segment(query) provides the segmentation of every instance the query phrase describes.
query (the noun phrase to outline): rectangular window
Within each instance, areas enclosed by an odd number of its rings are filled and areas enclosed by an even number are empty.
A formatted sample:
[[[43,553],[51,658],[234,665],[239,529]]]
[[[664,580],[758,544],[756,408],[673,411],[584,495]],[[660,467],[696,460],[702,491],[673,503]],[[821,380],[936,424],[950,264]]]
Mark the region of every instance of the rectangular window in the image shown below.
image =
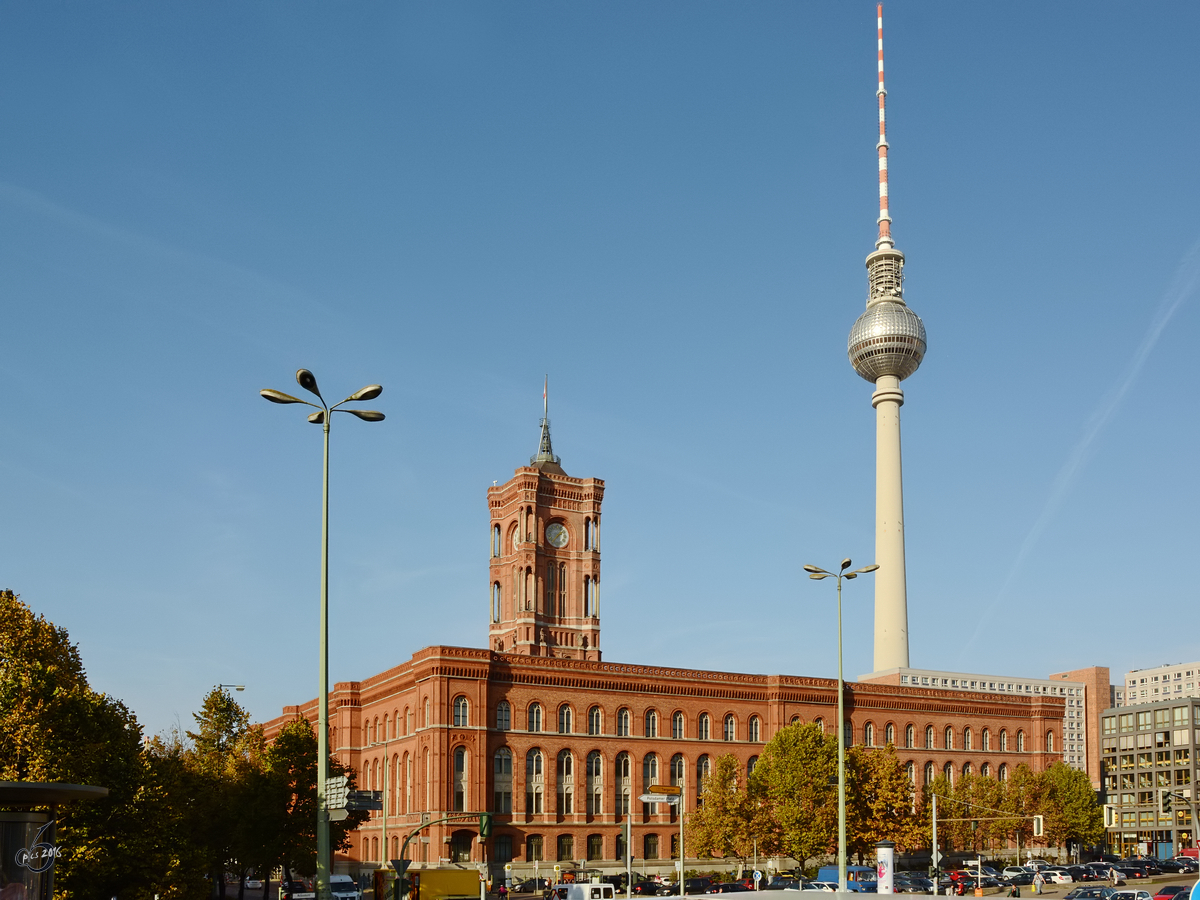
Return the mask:
[[[1122,714],[1119,716],[1120,730],[1122,732],[1131,732],[1133,729],[1133,714]]]
[[[1120,756],[1120,765],[1122,769],[1130,769],[1134,768],[1134,756],[1131,754]]]
[[[1139,768],[1150,768],[1152,765],[1152,754],[1147,752],[1148,753],[1137,753],[1137,763]]]
[[[506,863],[512,861],[513,857],[513,844],[511,835],[504,834],[495,836],[494,841],[494,849],[495,861],[499,863]]]
[[[659,858],[658,853],[658,834],[647,834],[644,838],[644,858],[647,860],[656,860]]]
[[[541,835],[529,835],[526,840],[526,862],[543,861],[543,841]]]
[[[1175,771],[1175,786],[1181,786],[1191,784],[1191,773],[1190,769],[1180,769]]]
[[[1171,746],[1170,732],[1167,731],[1155,732],[1155,746],[1159,748]]]
[[[1152,711],[1143,711],[1136,714],[1137,720],[1137,725],[1138,729],[1143,729],[1150,728],[1152,724]]]
[[[1171,709],[1160,709],[1155,711],[1155,726],[1158,728],[1164,728],[1169,726],[1171,721]]]
[[[1184,748],[1174,750],[1174,761],[1176,765],[1188,765],[1190,761],[1190,748]]]
[[[496,790],[494,793],[494,799],[493,812],[500,814],[507,814],[512,812],[511,806],[512,795],[510,790]]]

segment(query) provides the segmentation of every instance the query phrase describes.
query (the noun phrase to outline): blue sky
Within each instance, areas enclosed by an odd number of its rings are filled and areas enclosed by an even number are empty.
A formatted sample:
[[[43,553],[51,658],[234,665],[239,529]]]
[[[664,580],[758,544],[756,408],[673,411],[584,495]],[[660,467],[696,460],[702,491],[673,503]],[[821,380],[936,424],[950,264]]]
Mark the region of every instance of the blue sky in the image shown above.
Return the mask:
[[[845,336],[863,307],[876,212],[874,3],[6,3],[0,38],[0,324],[5,424],[0,459],[0,579],[79,642],[93,685],[127,701],[151,733],[187,720],[211,684],[246,683],[241,699],[258,719],[316,695],[321,435],[296,409],[263,403],[259,388],[293,389],[296,368],[311,367],[329,397],[382,382],[382,425],[340,417],[333,430],[331,589],[333,678],[364,678],[433,643],[481,646],[487,634],[487,488],[535,453],[543,374],[549,373],[555,447],[568,474],[606,479],[602,649],[612,661],[835,676],[835,590],[802,578],[801,564],[868,563],[873,552],[874,422],[869,386],[846,363]],[[1194,630],[1198,419],[1193,413],[1200,271],[1200,125],[1194,93],[1195,3],[976,4],[894,1],[885,10],[893,234],[908,260],[906,297],[928,327],[929,351],[902,408],[912,665],[1033,676],[1093,664],[1126,669],[1200,658]],[[870,671],[872,587],[864,579],[846,589],[846,673]]]

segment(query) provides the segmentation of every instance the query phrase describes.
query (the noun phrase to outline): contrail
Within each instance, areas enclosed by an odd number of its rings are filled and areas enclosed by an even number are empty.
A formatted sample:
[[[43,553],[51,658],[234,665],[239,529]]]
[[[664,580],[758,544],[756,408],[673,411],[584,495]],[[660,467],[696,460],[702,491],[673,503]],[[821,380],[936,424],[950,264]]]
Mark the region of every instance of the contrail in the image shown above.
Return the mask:
[[[1057,513],[1074,484],[1089,455],[1092,446],[1123,401],[1167,325],[1184,302],[1195,292],[1200,281],[1200,241],[1196,242],[1182,259],[1144,336],[1115,386],[1108,393],[1092,416],[1086,429],[1057,475],[1040,514],[1026,535],[986,616],[981,617],[970,640],[964,646],[964,654],[969,650],[994,610],[1005,597],[1015,577]]]

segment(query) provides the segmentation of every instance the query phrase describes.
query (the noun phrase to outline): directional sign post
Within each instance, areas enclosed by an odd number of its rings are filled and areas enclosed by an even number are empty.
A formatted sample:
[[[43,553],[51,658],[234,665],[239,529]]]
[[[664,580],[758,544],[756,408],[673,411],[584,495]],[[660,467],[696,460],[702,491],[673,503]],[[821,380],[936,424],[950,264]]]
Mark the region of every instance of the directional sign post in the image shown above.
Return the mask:
[[[639,801],[647,804],[662,803],[666,803],[674,805],[680,803],[680,797],[677,795],[671,795],[655,793],[646,793],[638,796]]]

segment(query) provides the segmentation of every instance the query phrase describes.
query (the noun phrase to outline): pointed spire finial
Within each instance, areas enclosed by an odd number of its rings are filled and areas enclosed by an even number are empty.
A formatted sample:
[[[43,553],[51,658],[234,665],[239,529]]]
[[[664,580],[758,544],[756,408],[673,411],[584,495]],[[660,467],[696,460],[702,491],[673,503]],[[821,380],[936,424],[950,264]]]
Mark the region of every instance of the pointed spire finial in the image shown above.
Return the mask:
[[[530,458],[530,464],[544,471],[550,471],[560,474],[565,474],[560,465],[560,458],[553,454],[548,413],[548,373],[544,383],[543,400],[544,414],[541,420],[541,433],[538,453]]]
[[[878,51],[878,87],[877,91],[879,114],[879,140],[877,144],[879,175],[879,195],[880,213],[878,221],[879,235],[876,245],[877,249],[890,249],[895,246],[890,233],[891,219],[889,213],[888,190],[888,170],[885,108],[886,92],[884,78],[882,3],[877,4]]]

